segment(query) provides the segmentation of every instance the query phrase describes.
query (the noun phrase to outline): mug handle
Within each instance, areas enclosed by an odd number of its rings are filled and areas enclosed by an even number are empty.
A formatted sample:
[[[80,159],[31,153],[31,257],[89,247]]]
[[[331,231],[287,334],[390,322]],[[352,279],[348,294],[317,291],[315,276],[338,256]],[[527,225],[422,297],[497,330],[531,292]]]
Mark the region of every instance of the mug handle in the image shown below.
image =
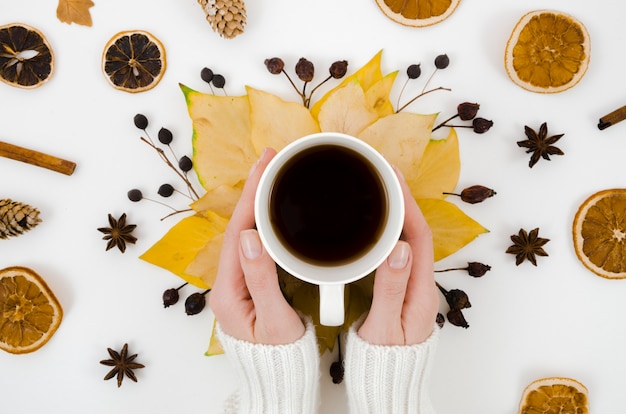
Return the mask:
[[[341,326],[344,322],[345,311],[344,304],[344,284],[319,284],[320,302],[320,323],[325,326]]]

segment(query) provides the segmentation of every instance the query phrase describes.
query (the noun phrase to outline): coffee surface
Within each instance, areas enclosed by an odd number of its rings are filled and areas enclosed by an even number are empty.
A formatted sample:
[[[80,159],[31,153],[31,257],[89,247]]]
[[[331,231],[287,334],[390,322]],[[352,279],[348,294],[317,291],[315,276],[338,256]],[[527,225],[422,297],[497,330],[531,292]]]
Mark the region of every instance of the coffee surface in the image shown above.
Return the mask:
[[[387,207],[386,191],[379,175],[369,161],[353,150],[336,145],[324,145],[302,151],[287,162],[278,173],[271,192],[269,204],[270,220],[282,244],[293,254],[302,260],[319,265],[335,265],[353,260],[365,254],[379,238],[386,223]]]

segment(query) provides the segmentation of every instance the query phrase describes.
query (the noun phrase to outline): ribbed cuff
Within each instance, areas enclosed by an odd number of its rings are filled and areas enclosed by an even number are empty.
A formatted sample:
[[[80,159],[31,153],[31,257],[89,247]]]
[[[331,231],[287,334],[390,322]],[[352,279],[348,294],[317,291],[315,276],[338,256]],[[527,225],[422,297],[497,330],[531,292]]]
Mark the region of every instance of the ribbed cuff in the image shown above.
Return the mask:
[[[434,410],[430,402],[429,391],[430,372],[439,335],[439,327],[435,325],[433,332],[425,342],[410,346],[383,346],[369,344],[359,337],[354,323],[347,336],[345,366],[345,381],[347,389],[350,413],[367,414],[401,414],[405,413],[418,414],[433,414]]]
[[[218,322],[217,327],[217,334],[225,353],[233,365],[240,383],[239,398],[231,399],[229,403],[237,405],[237,412],[248,414],[260,413],[269,414],[285,414],[294,413],[303,414],[316,413],[319,405],[319,391],[320,361],[314,325],[307,321],[305,335],[292,344],[276,345],[255,344],[232,337],[222,331]]]

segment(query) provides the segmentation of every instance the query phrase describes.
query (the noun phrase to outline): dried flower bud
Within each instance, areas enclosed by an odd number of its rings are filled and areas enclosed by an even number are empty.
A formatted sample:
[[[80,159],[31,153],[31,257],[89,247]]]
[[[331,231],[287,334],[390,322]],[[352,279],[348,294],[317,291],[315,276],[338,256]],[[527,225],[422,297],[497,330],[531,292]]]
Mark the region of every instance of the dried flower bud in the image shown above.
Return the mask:
[[[445,318],[443,314],[441,313],[437,313],[436,320],[436,322],[439,327],[439,328],[443,328],[443,327],[445,323]]]
[[[461,120],[467,121],[475,118],[479,109],[479,104],[475,103],[466,102],[459,104],[457,108],[457,112]]]
[[[486,199],[491,197],[497,194],[494,190],[484,186],[480,185],[475,185],[463,189],[460,195],[462,201],[472,204],[480,203]]]
[[[164,291],[162,296],[163,302],[164,307],[166,308],[173,305],[177,303],[179,299],[179,294],[177,289],[173,288]]]
[[[469,262],[468,265],[467,270],[469,275],[473,277],[481,277],[485,275],[487,271],[491,271],[491,266],[478,262]]]
[[[446,53],[442,55],[439,55],[436,57],[434,62],[437,69],[444,69],[448,67],[449,63],[449,58]]]
[[[406,72],[409,79],[417,79],[421,74],[421,69],[420,64],[413,64],[408,67]]]
[[[344,378],[344,373],[345,371],[343,363],[338,361],[336,361],[331,364],[330,369],[330,374],[332,378],[332,380],[334,384],[341,384]]]
[[[333,63],[332,64],[329,69],[330,75],[335,79],[340,79],[344,77],[347,72],[348,64],[349,63],[345,60],[341,60],[343,61],[337,61]]]
[[[447,314],[448,321],[452,324],[456,326],[462,327],[466,329],[470,326],[469,325],[466,320],[461,310],[459,309],[451,309]]]
[[[309,82],[313,80],[314,74],[314,67],[313,63],[304,58],[300,58],[298,62],[295,67],[295,71],[298,78],[304,82]]]
[[[474,119],[472,123],[474,132],[478,134],[481,134],[487,132],[493,125],[493,121],[478,117]]]
[[[264,62],[267,69],[271,74],[279,74],[283,71],[284,65],[284,61],[280,58],[276,57],[272,57],[274,58],[266,59]]]

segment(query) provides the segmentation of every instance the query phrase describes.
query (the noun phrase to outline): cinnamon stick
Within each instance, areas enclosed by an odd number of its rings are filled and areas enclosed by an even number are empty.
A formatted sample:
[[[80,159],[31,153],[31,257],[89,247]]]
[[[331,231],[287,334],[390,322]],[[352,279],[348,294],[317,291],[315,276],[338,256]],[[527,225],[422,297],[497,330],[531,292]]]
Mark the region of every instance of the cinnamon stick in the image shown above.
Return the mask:
[[[0,141],[0,156],[23,162],[40,167],[48,169],[67,175],[72,175],[76,166],[76,163],[66,160],[37,151]]]
[[[599,119],[598,128],[601,130],[605,129],[625,119],[626,119],[626,106],[623,106],[608,114]]]

